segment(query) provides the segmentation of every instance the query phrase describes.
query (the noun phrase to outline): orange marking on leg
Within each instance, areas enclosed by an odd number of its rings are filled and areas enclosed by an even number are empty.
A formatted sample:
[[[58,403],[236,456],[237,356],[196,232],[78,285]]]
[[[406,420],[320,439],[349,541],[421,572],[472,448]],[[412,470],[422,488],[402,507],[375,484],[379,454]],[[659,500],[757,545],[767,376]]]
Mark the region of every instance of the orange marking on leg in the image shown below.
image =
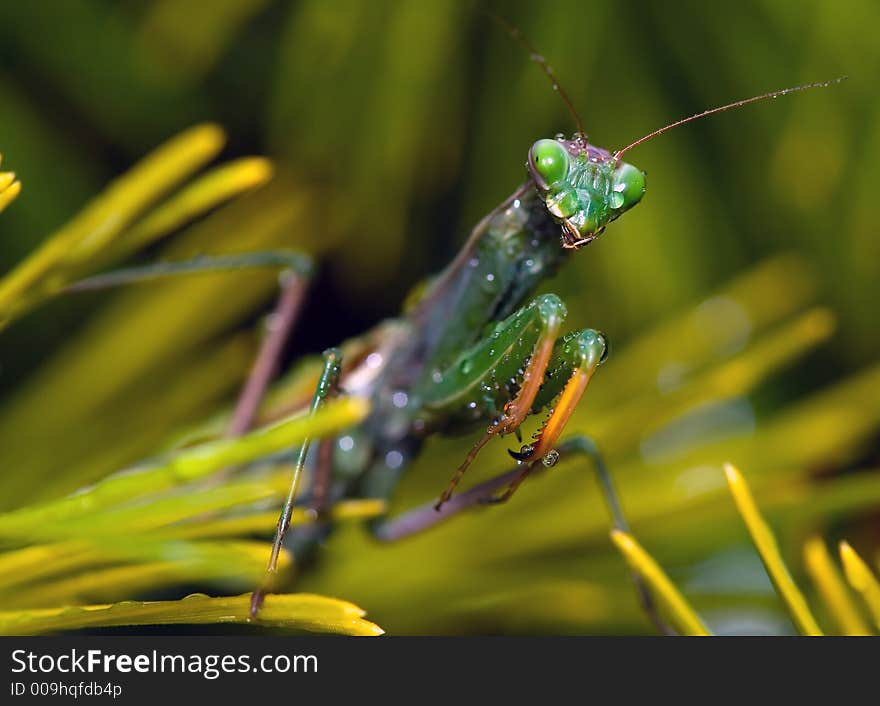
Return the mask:
[[[553,321],[540,339],[523,374],[523,382],[516,396],[506,405],[502,418],[488,428],[486,434],[476,442],[465,459],[453,475],[448,485],[434,507],[438,511],[449,500],[464,474],[475,459],[482,447],[497,434],[507,434],[519,427],[530,412],[535,398],[541,385],[552,354],[559,327],[559,321]]]
[[[532,405],[540,387],[543,382],[545,373],[551,357],[558,330],[558,325],[549,330],[530,359],[523,376],[523,383],[514,399],[505,406],[504,415],[493,427],[494,433],[507,434],[519,427],[530,412]]]
[[[543,457],[554,447],[584,393],[594,371],[583,368],[577,368],[567,383],[552,414],[541,430],[539,438],[527,460],[529,461]]]

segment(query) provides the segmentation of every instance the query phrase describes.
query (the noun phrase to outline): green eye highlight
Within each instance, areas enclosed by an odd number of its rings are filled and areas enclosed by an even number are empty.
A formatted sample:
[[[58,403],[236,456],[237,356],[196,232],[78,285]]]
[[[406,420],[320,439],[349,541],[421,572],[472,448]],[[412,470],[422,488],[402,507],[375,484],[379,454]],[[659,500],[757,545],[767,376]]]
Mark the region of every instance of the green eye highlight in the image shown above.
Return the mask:
[[[570,161],[568,151],[558,141],[551,139],[541,139],[534,143],[530,151],[530,166],[540,185],[549,188],[563,181],[568,174]]]
[[[646,190],[645,175],[641,170],[627,163],[622,163],[615,173],[611,201],[612,208],[625,210],[630,208],[640,201]]]

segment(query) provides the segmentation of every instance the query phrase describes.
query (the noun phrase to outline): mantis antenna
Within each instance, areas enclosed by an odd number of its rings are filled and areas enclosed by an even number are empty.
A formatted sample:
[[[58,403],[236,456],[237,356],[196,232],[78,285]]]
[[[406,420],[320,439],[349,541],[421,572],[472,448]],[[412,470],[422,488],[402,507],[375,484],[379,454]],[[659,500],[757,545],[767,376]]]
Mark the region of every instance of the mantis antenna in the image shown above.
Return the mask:
[[[490,11],[486,11],[488,15],[497,23],[518,43],[530,54],[530,60],[538,64],[551,83],[553,89],[561,97],[574,121],[577,129],[576,140],[583,145],[587,143],[581,119],[566,91],[562,87],[554,71],[543,55],[541,55],[520,29],[512,24],[502,17]]]
[[[740,107],[752,103],[768,99],[773,99],[791,93],[810,89],[827,87],[844,81],[847,77],[843,76],[827,81],[819,82],[781,89],[714,108],[695,114],[662,127],[640,138],[614,153],[613,158],[617,159],[623,154],[633,148],[656,137],[661,134],[679,126],[713,114]]]

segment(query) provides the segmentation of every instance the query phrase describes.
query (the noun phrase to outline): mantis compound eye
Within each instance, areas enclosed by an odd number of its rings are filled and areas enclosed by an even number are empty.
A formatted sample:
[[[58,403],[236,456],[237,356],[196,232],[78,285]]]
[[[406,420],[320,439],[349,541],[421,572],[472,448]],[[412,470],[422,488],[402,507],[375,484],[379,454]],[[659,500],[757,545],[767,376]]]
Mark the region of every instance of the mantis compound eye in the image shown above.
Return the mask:
[[[628,163],[621,162],[614,173],[614,181],[611,194],[611,207],[622,212],[632,207],[640,201],[646,191],[645,173]]]
[[[568,175],[570,163],[570,157],[565,147],[556,140],[550,139],[541,139],[534,143],[529,152],[529,167],[533,177],[541,188],[546,190],[563,182]]]

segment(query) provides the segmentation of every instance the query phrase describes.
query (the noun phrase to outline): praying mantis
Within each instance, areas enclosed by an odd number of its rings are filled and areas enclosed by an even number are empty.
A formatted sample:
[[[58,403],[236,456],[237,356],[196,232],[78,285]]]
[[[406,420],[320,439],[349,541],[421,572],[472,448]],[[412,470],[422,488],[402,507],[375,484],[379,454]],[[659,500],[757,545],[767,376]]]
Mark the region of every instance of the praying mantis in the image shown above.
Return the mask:
[[[503,23],[514,38],[525,46],[567,106],[577,127],[572,137],[539,138],[526,153],[526,179],[511,195],[478,223],[460,251],[400,317],[384,322],[364,336],[354,360],[345,360],[338,347],[323,353],[323,368],[311,404],[312,414],[333,396],[348,395],[369,399],[371,411],[365,421],[335,438],[321,440],[317,453],[310,455],[310,440],[299,449],[287,498],[280,515],[264,582],[252,593],[251,616],[257,616],[265,594],[272,589],[282,547],[287,546],[296,557],[312,548],[328,529],[324,513],[331,503],[346,497],[388,498],[428,436],[454,435],[483,430],[435,502],[395,517],[373,520],[370,527],[378,540],[392,542],[422,531],[470,507],[506,502],[535,471],[553,466],[562,455],[577,454],[591,457],[615,528],[628,529],[609,473],[595,444],[584,435],[563,439],[566,425],[608,353],[608,342],[600,331],[590,328],[563,333],[566,305],[554,293],[532,297],[537,288],[642,199],[646,189],[645,173],[621,158],[632,149],[669,130],[708,115],[794,92],[833,84],[843,79],[782,89],[707,110],[659,128],[613,152],[588,143],[579,116],[548,63],[517,30]],[[480,452],[493,439],[511,434],[518,438],[522,447],[509,453],[517,464],[512,470],[457,494],[457,486]],[[288,533],[295,504],[304,503],[319,521]],[[544,413],[547,417],[533,438],[523,445],[519,428],[529,416]],[[665,629],[642,583],[634,576],[642,604],[659,628]],[[312,457],[309,491],[300,498],[300,481]]]

